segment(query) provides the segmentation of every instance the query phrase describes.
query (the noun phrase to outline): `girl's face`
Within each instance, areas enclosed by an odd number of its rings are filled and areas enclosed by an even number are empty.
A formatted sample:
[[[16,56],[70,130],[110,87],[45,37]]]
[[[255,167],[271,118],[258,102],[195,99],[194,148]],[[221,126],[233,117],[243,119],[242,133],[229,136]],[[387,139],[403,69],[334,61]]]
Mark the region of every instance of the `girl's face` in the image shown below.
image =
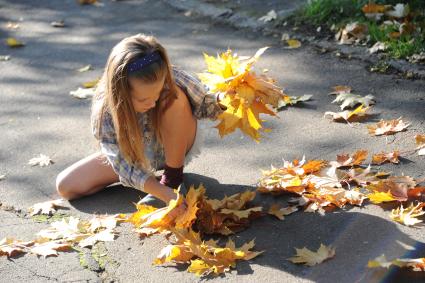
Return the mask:
[[[130,89],[131,87],[130,93],[133,106],[136,112],[139,112],[143,113],[154,107],[156,103],[159,98],[164,85],[165,78],[158,81],[152,83],[148,83],[144,82],[140,79],[136,78],[129,78]]]

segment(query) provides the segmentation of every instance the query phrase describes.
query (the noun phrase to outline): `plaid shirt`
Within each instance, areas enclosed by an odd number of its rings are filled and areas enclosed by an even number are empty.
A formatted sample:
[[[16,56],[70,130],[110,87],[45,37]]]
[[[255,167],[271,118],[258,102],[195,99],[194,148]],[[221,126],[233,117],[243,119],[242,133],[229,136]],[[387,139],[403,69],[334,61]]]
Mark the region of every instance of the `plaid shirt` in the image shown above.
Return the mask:
[[[92,128],[94,136],[100,141],[101,152],[104,154],[118,176],[121,183],[126,186],[132,187],[144,191],[144,185],[149,176],[153,176],[153,171],[147,172],[141,168],[133,166],[124,159],[119,149],[113,124],[112,119],[109,113],[105,113],[101,123],[101,130],[96,130],[94,121],[92,119]],[[219,106],[216,94],[209,93],[207,88],[194,76],[189,73],[174,67],[173,68],[173,75],[176,83],[183,91],[187,96],[191,105],[193,115],[198,119],[208,118],[215,119],[223,111]],[[138,122],[143,132],[145,155],[150,161],[153,169],[159,168],[165,164],[165,160],[164,151],[162,146],[155,146],[157,142],[149,121],[144,113],[137,113]]]

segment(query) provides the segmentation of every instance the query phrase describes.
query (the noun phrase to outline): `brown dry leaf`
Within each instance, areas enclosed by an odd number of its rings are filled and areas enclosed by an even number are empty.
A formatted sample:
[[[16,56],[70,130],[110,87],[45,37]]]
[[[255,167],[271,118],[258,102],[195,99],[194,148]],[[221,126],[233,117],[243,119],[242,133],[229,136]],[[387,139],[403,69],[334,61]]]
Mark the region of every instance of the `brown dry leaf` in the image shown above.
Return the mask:
[[[373,155],[372,158],[372,164],[376,164],[378,165],[388,162],[392,163],[397,164],[399,163],[399,159],[398,159],[400,155],[399,151],[395,151],[387,153],[383,152]]]
[[[348,24],[344,27],[340,29],[338,33],[335,35],[335,39],[340,43],[338,44],[352,44],[357,41],[359,41],[365,39],[368,31],[368,29],[367,25],[356,22],[353,22]]]
[[[336,85],[338,86],[334,86],[333,89],[334,91],[328,94],[332,94],[337,95],[347,93],[351,93],[352,89],[351,87],[342,85]]]
[[[98,1],[96,0],[77,0],[79,4],[84,5],[90,5],[98,3]]]
[[[391,211],[390,218],[394,221],[398,222],[407,226],[413,226],[424,221],[418,220],[417,217],[418,217],[425,214],[425,211],[421,210],[424,205],[424,204],[419,202],[418,204],[414,206],[413,203],[408,207],[406,208],[405,209],[401,203],[401,206]]]
[[[391,265],[394,265],[403,268],[409,268],[413,270],[414,271],[425,271],[425,257],[423,258],[418,258],[414,259],[408,258],[401,258],[403,259],[398,258],[391,261],[388,261],[384,255],[381,255],[375,259],[368,262],[368,267],[370,268],[383,267],[388,269]]]
[[[36,157],[29,160],[28,164],[32,166],[40,165],[38,166],[42,167],[47,166],[53,163],[54,163],[49,157],[43,154],[40,154],[39,157]]]
[[[382,120],[376,124],[371,126],[367,126],[368,129],[370,134],[374,136],[396,134],[394,133],[400,132],[406,129],[410,124],[408,123],[403,122],[402,118],[400,116],[400,118],[393,120]]]
[[[425,155],[425,135],[421,135],[419,134],[415,136],[416,146],[417,144],[418,155]]]
[[[62,205],[64,201],[63,199],[58,199],[56,200],[48,201],[35,204],[29,208],[30,216],[36,215],[39,214],[51,215],[55,212],[57,207],[62,207]]]
[[[348,123],[353,122],[358,122],[368,117],[368,115],[366,112],[371,108],[369,107],[363,108],[363,105],[361,105],[352,111],[347,110],[340,112],[330,112],[332,111],[325,112],[324,117],[329,116],[331,116],[333,121],[338,122],[342,122],[344,121]]]
[[[291,214],[297,211],[298,211],[298,206],[290,206],[282,208],[279,204],[273,204],[270,208],[268,212],[268,214],[270,214],[276,216],[278,219],[283,220],[284,218],[284,216]]]
[[[66,251],[71,249],[71,244],[66,242],[58,241],[49,241],[37,240],[33,246],[31,246],[29,251],[33,254],[37,255],[38,256],[42,256],[45,258],[48,256],[56,256],[58,255],[57,251]]]
[[[11,238],[3,238],[0,242],[0,256],[4,255],[8,257],[13,257],[21,253],[27,252],[28,251],[28,247],[32,246],[34,243],[34,241],[29,241],[25,242]]]
[[[321,244],[319,249],[315,252],[312,251],[304,247],[305,248],[299,249],[295,248],[297,252],[295,256],[288,259],[289,260],[294,263],[304,263],[305,265],[312,266],[316,265],[323,262],[324,261],[335,256],[335,249],[329,246],[324,246],[326,245]]]
[[[362,165],[364,161],[367,158],[368,152],[367,150],[357,150],[350,158],[350,154],[345,154],[337,155],[337,159],[336,161],[332,161],[328,164],[337,168],[344,167],[348,167]]]

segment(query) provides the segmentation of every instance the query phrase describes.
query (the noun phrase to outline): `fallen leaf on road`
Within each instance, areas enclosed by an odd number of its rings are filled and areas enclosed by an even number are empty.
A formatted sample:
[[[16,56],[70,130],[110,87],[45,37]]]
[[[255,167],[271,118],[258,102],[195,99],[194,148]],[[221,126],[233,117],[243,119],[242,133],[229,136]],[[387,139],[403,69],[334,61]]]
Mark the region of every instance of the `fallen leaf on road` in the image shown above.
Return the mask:
[[[0,181],[5,179],[6,177],[6,175],[4,174],[2,175],[0,175]]]
[[[413,203],[408,207],[406,208],[405,209],[401,203],[401,206],[391,211],[390,218],[394,221],[398,222],[407,226],[412,226],[422,222],[424,221],[417,219],[417,217],[418,217],[425,214],[425,212],[422,208],[425,204],[419,202],[418,204],[414,206]]]
[[[0,256],[4,255],[8,257],[13,257],[21,253],[23,253],[27,251],[28,247],[34,244],[34,242],[33,241],[29,241],[25,242],[11,238],[3,238],[0,242]]]
[[[10,47],[14,48],[18,47],[22,47],[26,45],[22,42],[14,38],[10,38],[12,37],[6,39],[6,44]]]
[[[29,160],[28,164],[32,166],[40,165],[38,166],[42,167],[47,166],[53,163],[53,161],[47,156],[43,154],[39,154],[41,155],[38,157],[33,158]]]
[[[29,208],[30,216],[36,215],[39,214],[51,215],[55,212],[57,207],[61,207],[63,203],[64,199],[58,199],[56,200],[48,201],[34,204],[34,205]]]
[[[48,256],[56,256],[58,255],[57,251],[66,251],[71,249],[71,244],[69,243],[65,243],[61,241],[46,241],[38,240],[40,241],[36,241],[34,245],[30,247],[30,252],[38,256],[42,256],[45,258]]]
[[[91,98],[94,96],[95,92],[95,88],[83,88],[79,87],[78,89],[74,91],[70,91],[70,95],[76,98],[82,99],[86,99]]]
[[[90,70],[93,70],[92,66],[90,64],[88,65],[87,65],[78,69],[77,71],[80,72],[86,72]]]
[[[84,88],[93,88],[97,85],[100,80],[100,78],[97,78],[97,79],[87,82],[86,82],[82,84]]]
[[[376,191],[372,193],[367,195],[367,196],[372,203],[377,204],[384,202],[389,202],[397,200],[392,196],[392,195],[390,191],[386,192],[380,192]]]
[[[400,155],[399,151],[395,151],[387,153],[383,152],[379,153],[372,156],[372,164],[376,164],[378,165],[383,164],[383,163],[388,161],[388,162],[397,164],[399,163],[399,159],[398,159]]]
[[[312,251],[304,247],[305,248],[299,249],[295,248],[297,252],[295,256],[288,259],[289,260],[294,263],[304,263],[305,265],[312,266],[319,264],[326,260],[335,256],[335,249],[328,246],[321,244],[319,249],[315,252]]]
[[[393,265],[404,268],[409,268],[413,270],[414,271],[425,271],[425,257],[423,258],[418,258],[414,259],[408,258],[401,258],[403,259],[398,258],[391,261],[388,261],[384,255],[381,255],[375,259],[368,262],[368,267],[370,268],[383,267],[388,269],[391,265]]]
[[[365,96],[365,97],[358,95],[357,95],[350,93],[341,93],[331,102],[334,103],[341,103],[341,107],[340,105],[341,110],[343,110],[348,107],[353,107],[359,104],[361,104],[367,107],[368,106],[375,104],[374,97],[375,96],[369,95]]]
[[[357,150],[350,158],[350,154],[343,154],[337,155],[337,159],[338,160],[329,162],[330,165],[335,167],[337,168],[344,167],[361,165],[366,159],[368,152],[367,150]]]
[[[267,14],[259,18],[258,21],[269,22],[275,20],[277,17],[277,15],[275,11],[274,10],[270,10]]]
[[[352,111],[347,110],[340,112],[330,112],[332,111],[325,112],[324,117],[329,116],[331,116],[333,121],[338,122],[342,122],[344,121],[348,123],[354,122],[358,122],[368,117],[369,115],[370,114],[366,113],[370,108],[371,107],[362,108],[365,106],[361,105]]]
[[[368,129],[370,134],[373,135],[377,136],[382,135],[390,135],[399,132],[403,131],[411,124],[403,122],[402,118],[400,116],[400,118],[393,120],[382,120],[376,124],[375,125],[367,126]]]
[[[62,20],[58,21],[54,21],[50,23],[51,25],[52,26],[57,28],[61,28],[65,27],[65,22]]]
[[[425,155],[425,135],[419,135],[419,134],[415,136],[415,139],[417,147],[416,150],[418,150],[418,155]]]
[[[16,30],[20,28],[20,24],[16,22],[9,22],[5,25],[6,27],[6,29],[12,30]]]
[[[300,41],[296,39],[287,39],[286,41],[287,47],[285,48],[290,49],[295,49],[301,47],[301,45],[302,45]]]
[[[352,88],[348,86],[338,85],[336,86],[334,86],[333,89],[334,91],[328,94],[340,95],[339,94],[347,93],[351,93],[352,89]]]
[[[312,95],[293,96],[284,95],[284,97],[280,100],[279,101],[278,105],[278,109],[290,105],[294,105],[300,102],[304,102],[310,100],[312,96]]]
[[[12,56],[7,55],[3,55],[1,56],[0,57],[0,61],[9,61],[11,57]]]
[[[98,3],[98,1],[96,0],[77,0],[79,4],[84,5],[89,5]]]
[[[283,220],[284,218],[284,216],[291,214],[297,211],[298,211],[298,206],[290,206],[282,208],[281,208],[279,204],[273,204],[270,208],[268,212],[268,214],[276,216],[278,219]]]

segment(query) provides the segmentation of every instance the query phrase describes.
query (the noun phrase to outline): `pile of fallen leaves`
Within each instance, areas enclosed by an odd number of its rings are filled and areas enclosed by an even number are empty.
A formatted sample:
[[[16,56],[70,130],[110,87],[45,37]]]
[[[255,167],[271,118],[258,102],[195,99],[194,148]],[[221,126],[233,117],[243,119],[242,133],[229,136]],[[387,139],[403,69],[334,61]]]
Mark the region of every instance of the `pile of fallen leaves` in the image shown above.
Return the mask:
[[[299,196],[289,201],[295,205],[280,209],[274,208],[269,212],[281,218],[283,211],[296,211],[302,206],[306,212],[318,212],[322,213],[343,207],[347,204],[360,206],[366,198],[376,204],[387,202],[401,203],[399,207],[393,210],[390,216],[393,220],[409,226],[422,222],[415,218],[425,213],[421,210],[425,206],[422,202],[406,207],[402,206],[408,202],[423,200],[425,196],[425,187],[417,185],[425,180],[416,180],[407,176],[392,176],[388,173],[382,172],[376,172],[371,169],[371,165],[366,166],[365,161],[368,153],[364,150],[359,150],[352,155],[346,154],[338,155],[335,161],[314,160],[306,161],[303,157],[302,161],[296,160],[292,162],[284,161],[283,167],[279,168],[272,167],[270,171],[263,171],[263,176],[258,183],[258,191],[264,193],[280,194],[285,193],[291,193]],[[397,153],[379,153],[372,156],[372,163],[379,164],[386,162],[398,163]]]
[[[136,204],[137,211],[128,218],[128,222],[132,223],[140,236],[144,237],[159,233],[174,235],[173,244],[165,247],[154,261],[154,264],[162,264],[167,262],[184,263],[189,263],[188,271],[200,276],[210,274],[220,274],[235,266],[237,260],[250,260],[262,252],[249,251],[254,247],[254,240],[237,248],[230,238],[225,247],[219,247],[218,242],[213,240],[203,241],[201,235],[216,233],[224,235],[228,235],[240,230],[247,226],[250,220],[261,215],[261,207],[248,208],[246,204],[255,197],[255,192],[248,191],[230,196],[221,200],[209,199],[205,196],[205,189],[201,184],[198,189],[191,187],[185,198],[179,194],[178,199],[170,201],[167,207],[157,209],[151,206]]]
[[[276,112],[267,105],[269,105],[273,108],[277,108],[284,95],[282,89],[275,85],[275,81],[263,74],[259,75],[252,71],[253,65],[265,51],[269,47],[265,47],[258,50],[255,55],[249,58],[244,57],[240,57],[229,50],[219,55],[215,58],[204,53],[204,57],[208,67],[207,72],[199,74],[202,83],[206,85],[211,93],[222,93],[224,97],[220,102],[227,109],[217,117],[221,122],[216,126],[221,137],[232,132],[237,128],[258,142],[260,138],[259,130],[262,130],[262,121],[259,116],[262,113],[276,117]]]

